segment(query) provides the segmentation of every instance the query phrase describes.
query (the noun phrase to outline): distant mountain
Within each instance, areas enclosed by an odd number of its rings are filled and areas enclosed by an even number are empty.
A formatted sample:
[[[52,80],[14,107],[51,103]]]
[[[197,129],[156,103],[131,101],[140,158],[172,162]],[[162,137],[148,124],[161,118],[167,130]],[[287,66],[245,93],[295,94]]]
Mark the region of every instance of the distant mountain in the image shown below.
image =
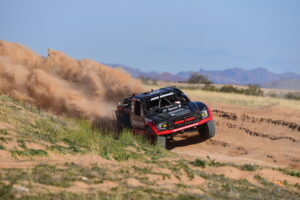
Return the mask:
[[[148,77],[155,80],[174,81],[185,81],[184,79],[178,76],[172,74],[168,72],[159,73],[157,72],[149,72],[147,73],[143,73],[144,78],[145,77]]]
[[[204,70],[200,70],[197,72],[206,76],[212,81],[215,83],[222,84],[238,84],[242,85],[249,84],[260,84],[273,81],[279,80],[285,78],[296,78],[300,79],[300,75],[293,73],[288,73],[278,74],[271,72],[270,72],[266,69],[262,68],[258,68],[251,70],[246,70],[239,68],[231,68],[233,69],[219,70],[221,71],[211,70],[210,71]],[[180,77],[185,77],[183,78],[188,79],[193,72],[190,71],[188,72],[183,71],[176,74],[176,75]]]
[[[293,86],[293,83],[299,83],[296,81],[300,80],[300,75],[298,74],[289,72],[280,74],[271,72],[266,69],[262,68],[258,68],[250,70],[246,70],[239,68],[234,68],[223,70],[204,70],[200,69],[199,71],[182,71],[174,74],[167,72],[161,72],[163,73],[153,71],[151,72],[144,72],[138,69],[118,64],[106,64],[113,67],[122,68],[136,78],[141,77],[146,77],[157,80],[172,81],[185,81],[189,79],[192,73],[196,72],[204,75],[208,77],[208,79],[218,84],[236,84],[240,85],[253,84],[257,84],[261,85],[265,87],[277,87],[281,88],[285,87],[285,89],[298,88],[295,86]]]
[[[118,64],[112,64],[102,63],[109,66],[110,66],[114,68],[121,68],[126,71],[134,77],[137,78],[143,76],[143,72],[141,70],[134,68],[129,67],[124,65]]]
[[[141,77],[145,77],[150,78],[154,80],[172,81],[183,81],[188,80],[183,78],[172,74],[173,73],[165,72],[161,72],[163,73],[153,71],[149,72],[142,72],[141,70],[123,65],[119,64],[107,64],[106,62],[106,65],[116,68],[121,68],[129,73],[134,77],[137,78]]]
[[[262,84],[262,87],[268,88],[285,89],[296,90],[300,90],[300,79],[289,78],[285,78],[283,79],[282,79],[266,83]]]

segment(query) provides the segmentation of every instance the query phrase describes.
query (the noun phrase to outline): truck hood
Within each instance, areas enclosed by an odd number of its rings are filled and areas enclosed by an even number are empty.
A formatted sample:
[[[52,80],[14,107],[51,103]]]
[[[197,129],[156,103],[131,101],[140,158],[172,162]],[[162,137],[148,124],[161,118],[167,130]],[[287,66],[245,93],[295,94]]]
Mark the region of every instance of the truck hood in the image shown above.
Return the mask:
[[[170,107],[161,109],[156,112],[147,114],[147,118],[151,119],[154,123],[159,122],[167,121],[170,119],[182,118],[184,116],[192,115],[199,112],[201,110],[205,107],[207,107],[205,105],[199,102],[189,102],[188,104],[182,105],[174,105]]]

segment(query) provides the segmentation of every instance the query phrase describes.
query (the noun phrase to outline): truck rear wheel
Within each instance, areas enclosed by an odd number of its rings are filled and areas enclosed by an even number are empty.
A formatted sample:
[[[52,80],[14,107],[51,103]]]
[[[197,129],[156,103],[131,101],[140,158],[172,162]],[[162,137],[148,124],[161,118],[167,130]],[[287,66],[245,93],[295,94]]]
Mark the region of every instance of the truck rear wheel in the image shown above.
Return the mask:
[[[210,120],[204,124],[202,124],[202,125],[198,127],[198,131],[201,138],[206,140],[207,139],[214,137],[215,133],[215,125],[214,120]]]

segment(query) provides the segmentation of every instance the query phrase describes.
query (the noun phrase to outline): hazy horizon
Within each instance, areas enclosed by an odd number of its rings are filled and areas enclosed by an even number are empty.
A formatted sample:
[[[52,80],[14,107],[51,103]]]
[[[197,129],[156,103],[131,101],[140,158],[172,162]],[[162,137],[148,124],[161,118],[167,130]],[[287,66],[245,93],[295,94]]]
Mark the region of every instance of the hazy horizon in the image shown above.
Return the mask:
[[[187,70],[183,68],[180,70],[176,71],[172,71],[154,70],[145,70],[124,64],[116,63],[103,63],[101,64],[110,65],[108,66],[112,65],[116,66],[117,65],[125,67],[128,67],[132,69],[136,69],[146,73],[157,72],[159,73],[168,72],[175,75],[176,74],[180,72],[188,72],[186,71],[195,72],[200,72],[201,70],[206,71],[221,71],[230,70],[239,69],[247,71],[250,71],[259,69],[263,69],[268,70],[268,71],[276,74],[293,73],[298,74],[300,75],[300,72],[287,71],[279,72],[275,72],[263,67],[246,68],[238,67],[230,67],[222,69],[209,69],[199,68],[195,68],[191,70]]]
[[[51,48],[63,52],[72,57],[79,59],[89,58],[104,63],[120,64],[146,71],[170,72],[208,70],[222,70],[232,68],[241,68],[247,70],[258,68],[263,68],[276,73],[291,72],[300,73],[300,14],[298,10],[300,6],[300,1],[294,0],[235,1],[231,0],[225,1],[218,0],[208,1],[200,1],[196,0],[182,1],[177,0],[155,1],[133,0],[123,1],[119,0],[105,1],[87,0],[46,1],[30,0],[25,1],[9,0],[0,2],[0,39],[25,45],[41,55],[47,55],[47,49]]]

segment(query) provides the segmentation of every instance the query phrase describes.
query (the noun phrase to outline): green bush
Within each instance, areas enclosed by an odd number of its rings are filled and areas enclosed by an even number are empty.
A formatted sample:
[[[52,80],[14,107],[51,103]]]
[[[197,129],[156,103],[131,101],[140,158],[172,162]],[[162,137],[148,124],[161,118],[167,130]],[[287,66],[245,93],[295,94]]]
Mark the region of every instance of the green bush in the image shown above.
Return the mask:
[[[187,83],[194,84],[212,84],[212,80],[211,82],[206,76],[195,72],[196,73],[192,73],[190,77],[187,81]]]
[[[259,85],[254,85],[250,84],[249,86],[248,84],[248,89],[244,89],[244,91],[242,88],[243,93],[247,95],[258,96],[263,96],[263,92],[260,87]]]
[[[276,170],[283,172],[283,173],[288,175],[293,176],[300,178],[300,172],[298,171],[293,170],[289,169],[280,168],[276,168]]]
[[[226,85],[222,86],[219,90],[220,92],[231,93],[242,93],[242,90],[238,88],[231,85]]]
[[[20,156],[29,156],[27,157],[34,156],[47,156],[48,154],[47,152],[41,149],[28,149],[24,150],[12,150],[11,153],[13,157]]]
[[[205,85],[202,89],[202,90],[209,91],[218,91],[218,89],[212,84],[205,84]]]
[[[284,95],[286,96],[283,96],[287,99],[300,100],[300,92],[290,92]]]
[[[227,93],[233,93],[249,95],[254,96],[263,96],[264,93],[263,92],[260,87],[261,86],[255,85],[250,84],[247,89],[246,89],[235,87],[231,85],[225,85],[218,89],[213,86],[213,87],[208,85],[203,88],[204,90],[217,91]]]
[[[239,167],[241,170],[248,171],[255,171],[260,168],[259,167],[258,165],[249,164],[245,164]]]
[[[206,161],[205,160],[197,159],[196,159],[192,162],[190,163],[193,165],[199,167],[205,168],[206,166]]]

